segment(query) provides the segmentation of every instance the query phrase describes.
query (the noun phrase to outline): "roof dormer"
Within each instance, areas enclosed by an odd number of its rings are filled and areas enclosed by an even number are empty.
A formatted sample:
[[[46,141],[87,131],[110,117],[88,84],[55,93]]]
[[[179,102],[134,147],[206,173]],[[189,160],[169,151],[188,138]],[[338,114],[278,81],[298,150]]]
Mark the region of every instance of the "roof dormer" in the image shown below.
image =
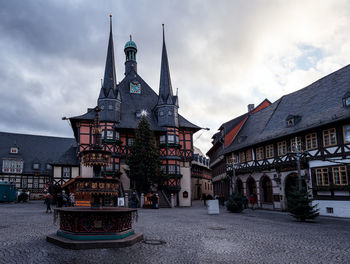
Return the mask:
[[[295,125],[301,121],[301,116],[299,115],[289,115],[286,119],[286,126],[289,127],[295,126]]]

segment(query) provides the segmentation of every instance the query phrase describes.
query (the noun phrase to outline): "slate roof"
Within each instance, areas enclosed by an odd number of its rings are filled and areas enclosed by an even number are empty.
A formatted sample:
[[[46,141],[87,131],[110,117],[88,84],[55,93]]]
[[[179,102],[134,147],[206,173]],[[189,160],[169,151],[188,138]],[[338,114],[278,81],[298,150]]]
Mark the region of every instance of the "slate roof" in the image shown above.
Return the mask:
[[[250,115],[244,126],[234,141],[222,153],[224,154],[260,143],[318,127],[345,119],[350,118],[350,107],[343,107],[343,96],[350,91],[350,64],[331,74],[326,76],[306,87],[297,91],[283,96],[271,105],[255,113]],[[293,126],[287,127],[286,118],[291,115],[300,116],[301,120]]]
[[[121,99],[121,116],[116,125],[117,128],[134,129],[138,126],[139,117],[136,115],[145,109],[148,113],[148,117],[151,127],[154,131],[165,131],[167,128],[159,126],[154,109],[161,102],[166,105],[170,104],[178,107],[178,100],[177,96],[173,96],[167,55],[164,37],[164,27],[163,29],[163,36],[162,59],[159,95],[159,97],[154,91],[137,73],[135,69],[131,69],[120,83],[116,87],[114,95]],[[99,98],[107,96],[106,92],[113,89],[115,81],[115,71],[113,47],[112,32],[112,28],[110,28],[110,34],[107,54],[104,83],[101,89]],[[73,128],[75,137],[77,138],[76,123],[80,120],[93,120],[95,116],[93,109],[88,109],[87,113],[82,115],[70,118],[71,123]],[[193,130],[195,132],[201,129],[180,115],[178,115],[179,127]],[[141,94],[130,93],[130,81],[136,81],[141,84]],[[102,121],[107,121],[116,122],[115,117],[101,114],[99,119]]]
[[[47,164],[51,164],[63,157],[68,159],[70,155],[70,159],[74,156],[73,152],[76,147],[76,142],[74,138],[67,138],[21,134],[14,133],[0,132],[0,173],[2,170],[2,158],[8,158],[23,159],[24,163],[23,174],[35,174],[33,173],[47,174]],[[10,148],[14,146],[15,143],[19,149],[19,154],[10,154]],[[33,163],[38,162],[40,163],[40,169],[36,170],[33,169]],[[73,165],[77,158],[74,158],[68,163]]]

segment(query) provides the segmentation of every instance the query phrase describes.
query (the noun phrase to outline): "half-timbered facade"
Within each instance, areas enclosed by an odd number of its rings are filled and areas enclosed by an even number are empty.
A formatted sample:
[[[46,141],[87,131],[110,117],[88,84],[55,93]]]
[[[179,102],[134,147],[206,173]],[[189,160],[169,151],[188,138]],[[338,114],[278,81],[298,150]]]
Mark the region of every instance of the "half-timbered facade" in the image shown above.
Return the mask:
[[[255,195],[260,207],[281,210],[287,209],[288,194],[291,188],[297,186],[298,178],[298,159],[300,163],[300,173],[302,180],[302,185],[308,189],[310,196],[319,207],[322,215],[344,216],[350,217],[349,175],[350,171],[350,66],[346,66],[302,89],[284,96],[266,108],[250,115],[242,128],[232,143],[222,152],[226,159],[228,175],[236,180],[236,188],[247,196]]]
[[[79,163],[77,161],[76,143],[74,138],[65,138],[31,135],[1,132],[0,133],[0,180],[15,183],[17,189],[26,190],[30,192],[31,199],[39,198],[49,184],[55,184],[59,185],[73,177],[79,173]]]
[[[210,159],[210,168],[212,171],[212,177],[214,188],[214,195],[223,196],[227,200],[232,190],[232,180],[230,176],[226,172],[226,161],[223,152],[233,141],[247,120],[250,114],[254,113],[263,109],[271,104],[270,100],[265,99],[256,107],[252,104],[248,105],[248,112],[242,115],[222,124],[219,129],[219,132],[213,135],[212,140],[213,145],[207,153]]]
[[[103,167],[103,176],[108,177],[119,177],[121,182],[121,193],[130,190],[130,181],[126,173],[127,168],[126,161],[130,148],[133,143],[135,130],[142,115],[146,115],[153,131],[154,131],[162,162],[161,168],[165,175],[162,185],[164,192],[169,195],[174,194],[178,205],[185,206],[191,206],[190,198],[184,199],[182,193],[186,191],[191,194],[191,164],[193,157],[193,133],[201,129],[187,120],[178,113],[179,105],[178,96],[173,94],[163,27],[163,40],[159,94],[157,95],[154,91],[142,78],[138,73],[136,56],[137,52],[137,46],[131,38],[125,45],[124,49],[125,57],[125,78],[117,84],[114,56],[112,29],[111,24],[104,79],[97,102],[101,110],[100,115],[100,124],[102,128],[103,148],[112,152],[112,159],[109,167]],[[70,118],[71,123],[78,146],[78,152],[90,149],[93,143],[92,133],[94,113],[92,109],[88,109],[86,114]],[[81,176],[86,177],[92,177],[92,168],[81,166]]]
[[[212,180],[211,171],[209,167],[210,161],[202,152],[198,147],[194,147],[194,158],[192,163],[191,176],[191,181],[192,189],[191,187],[192,195],[192,200],[197,200],[202,199],[203,194],[207,196],[210,195],[213,197],[213,185]]]

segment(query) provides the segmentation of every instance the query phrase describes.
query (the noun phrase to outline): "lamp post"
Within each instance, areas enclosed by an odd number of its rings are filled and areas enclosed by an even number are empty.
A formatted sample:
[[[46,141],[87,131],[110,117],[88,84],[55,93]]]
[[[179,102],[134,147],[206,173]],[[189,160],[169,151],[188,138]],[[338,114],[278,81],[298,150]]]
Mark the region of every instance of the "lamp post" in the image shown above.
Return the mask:
[[[301,156],[306,152],[302,151],[301,140],[299,145],[298,142],[297,137],[295,137],[294,144],[294,146],[291,146],[292,151],[291,152],[295,157],[297,162],[297,166],[298,180],[298,190],[301,191],[302,187],[301,170],[301,163],[300,165]]]

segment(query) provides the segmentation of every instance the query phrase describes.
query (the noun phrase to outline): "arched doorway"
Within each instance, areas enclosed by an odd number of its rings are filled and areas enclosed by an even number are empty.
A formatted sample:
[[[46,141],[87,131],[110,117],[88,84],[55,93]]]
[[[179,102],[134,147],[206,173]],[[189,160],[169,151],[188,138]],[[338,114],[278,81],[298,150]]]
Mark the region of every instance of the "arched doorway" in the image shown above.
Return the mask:
[[[237,178],[236,182],[237,186],[237,190],[239,194],[243,195],[244,194],[243,187],[243,183],[240,178]]]
[[[265,203],[272,203],[272,183],[269,177],[264,175],[264,177],[263,175],[260,181],[261,183],[262,197],[262,202]]]
[[[291,173],[286,177],[285,184],[285,196],[288,201],[288,199],[289,193],[294,189],[298,187],[298,177],[297,173]],[[306,184],[305,180],[302,180],[302,188],[306,188]]]
[[[246,184],[247,184],[247,195],[250,196],[253,194],[255,195],[257,194],[256,191],[256,184],[255,180],[251,177],[249,177]]]

